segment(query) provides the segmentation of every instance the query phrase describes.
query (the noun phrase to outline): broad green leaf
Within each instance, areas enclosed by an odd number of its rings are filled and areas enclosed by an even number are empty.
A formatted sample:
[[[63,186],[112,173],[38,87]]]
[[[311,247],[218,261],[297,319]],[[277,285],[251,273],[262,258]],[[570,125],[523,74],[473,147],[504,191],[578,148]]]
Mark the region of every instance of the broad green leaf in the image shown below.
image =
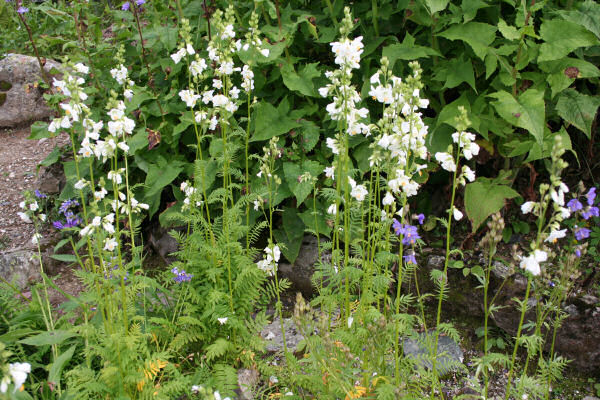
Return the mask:
[[[489,24],[478,22],[467,22],[469,23],[453,25],[445,31],[437,34],[450,40],[461,40],[469,44],[477,56],[482,60],[483,60],[486,54],[488,46],[494,41],[497,28]]]
[[[302,147],[305,153],[307,153],[312,150],[319,140],[320,136],[320,130],[318,125],[311,121],[302,120],[300,121],[301,125]]]
[[[448,5],[449,1],[450,0],[425,0],[425,3],[430,13],[432,14],[445,10]]]
[[[154,164],[150,164],[145,183],[149,189],[146,192],[146,198],[147,198],[159,195],[163,188],[175,180],[183,169],[182,163],[176,160],[172,160],[167,163]]]
[[[55,146],[53,150],[39,165],[47,167],[55,163],[59,160],[61,153],[59,146]]]
[[[433,79],[445,82],[444,84],[444,88],[455,88],[464,82],[468,83],[476,92],[474,72],[472,64],[470,60],[466,60],[456,58],[446,62],[444,67],[440,68]]]
[[[484,178],[479,178],[474,182],[466,185],[465,192],[465,196],[464,200],[466,213],[472,224],[472,232],[475,232],[484,221],[491,215],[504,207],[505,200],[519,196],[518,193],[508,186],[497,183],[490,179]]]
[[[52,258],[59,261],[72,263],[77,262],[77,259],[75,255],[69,254],[52,254],[51,257]]]
[[[596,96],[590,96],[580,93],[573,89],[567,89],[560,94],[557,101],[556,108],[558,115],[569,123],[573,125],[586,134],[587,138],[591,138],[591,132],[592,126],[597,110],[600,105],[600,97]]]
[[[286,259],[291,263],[295,261],[298,255],[302,243],[302,239],[304,232],[304,224],[301,218],[298,216],[296,208],[285,207],[283,212],[282,219],[282,224],[284,229],[278,229],[273,232],[278,243],[285,245],[281,246],[281,250]]]
[[[520,35],[515,27],[507,25],[505,21],[501,18],[498,23],[498,28],[501,34],[507,39],[512,41],[520,38]]]
[[[313,188],[312,182],[300,182],[300,177],[307,172],[311,174],[312,177],[317,178],[323,171],[323,167],[317,161],[307,160],[300,165],[297,163],[287,162],[283,163],[284,174],[286,181],[296,198],[298,205],[302,204],[308,195],[312,192]]]
[[[527,130],[536,140],[540,144],[542,143],[544,134],[545,112],[544,93],[536,89],[529,89],[524,92],[516,99],[509,93],[505,91],[501,91],[488,95],[496,99],[492,104],[500,116],[508,122],[513,125]]]
[[[306,96],[313,97],[317,97],[319,96],[312,81],[313,79],[321,76],[321,73],[317,69],[318,63],[310,63],[303,67],[296,73],[293,66],[289,64],[284,65],[281,69],[282,78],[284,83],[287,88],[293,91],[296,91]]]
[[[70,338],[76,336],[76,334],[65,330],[56,330],[54,331],[49,331],[43,332],[37,335],[20,340],[19,343],[34,346],[38,346],[59,344]]]
[[[38,140],[44,138],[50,138],[56,136],[48,130],[48,123],[46,123],[41,121],[37,121],[31,125],[31,133],[28,139],[34,140]]]
[[[284,114],[280,114],[280,111],[272,105],[264,101],[259,103],[255,107],[254,117],[255,119],[255,132],[250,141],[258,141],[267,140],[275,136],[278,136],[287,133],[291,130],[300,126],[299,122],[290,118],[287,112]]]
[[[6,344],[6,345],[10,345],[17,341],[19,339],[24,336],[26,336],[34,332],[31,328],[19,328],[21,329],[17,329],[10,331],[9,331],[0,336],[0,342]]]
[[[469,115],[469,118],[471,118],[471,106],[468,100],[466,93],[463,93],[459,98],[448,104],[444,106],[444,107],[439,114],[436,123],[436,127],[444,123],[449,125],[456,129],[457,127],[456,117],[460,116],[459,107],[464,107]]]
[[[474,19],[479,9],[489,7],[491,6],[485,2],[481,0],[463,0],[461,4],[461,8],[463,15],[463,22],[466,23]]]
[[[569,11],[558,11],[558,14],[561,15],[564,19],[582,26],[593,32],[600,40],[600,5],[597,1],[591,0],[587,0],[578,6],[577,10]]]
[[[61,373],[66,364],[70,361],[75,351],[76,345],[72,345],[67,351],[63,353],[49,366],[49,370],[48,381],[56,384],[60,382]]]
[[[312,206],[312,201],[311,199],[309,208],[299,215],[306,227],[314,232],[318,231],[319,235],[323,235],[330,238],[331,227],[327,223],[327,219],[331,219],[327,215],[318,209],[315,211]],[[317,208],[319,207],[319,203],[317,203]],[[316,215],[313,213],[316,212]]]
[[[404,43],[397,43],[384,47],[382,52],[383,56],[388,58],[391,66],[393,66],[396,60],[415,60],[421,58],[427,58],[431,56],[443,56],[438,52],[432,48],[416,45],[411,45]]]
[[[597,45],[599,41],[594,34],[578,23],[557,19],[545,20],[540,27],[540,35],[545,42],[541,46],[538,62],[556,60],[566,56],[577,48]]]
[[[600,70],[593,64],[582,59],[574,58],[562,58],[558,60],[546,62],[542,62],[538,64],[540,69],[548,74],[546,79],[552,90],[552,97],[554,97],[563,90],[567,88],[577,79],[591,78],[600,76]]]

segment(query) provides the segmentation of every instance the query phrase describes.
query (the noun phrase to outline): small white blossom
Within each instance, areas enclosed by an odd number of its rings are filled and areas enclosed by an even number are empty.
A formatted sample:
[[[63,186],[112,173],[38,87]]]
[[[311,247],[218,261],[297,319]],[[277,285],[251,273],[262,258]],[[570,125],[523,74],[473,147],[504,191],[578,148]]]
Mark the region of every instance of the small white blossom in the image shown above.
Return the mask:
[[[462,220],[463,214],[460,210],[455,207],[453,209],[453,216],[456,221]]]
[[[221,318],[217,318],[218,322],[222,325],[226,324],[228,320],[228,317],[223,317]]]
[[[526,202],[521,205],[521,210],[523,214],[527,214],[531,212],[534,208],[536,206],[536,202],[530,201]]]
[[[104,250],[111,252],[112,252],[116,249],[118,245],[117,241],[113,238],[108,238],[103,242],[105,243],[104,248]]]

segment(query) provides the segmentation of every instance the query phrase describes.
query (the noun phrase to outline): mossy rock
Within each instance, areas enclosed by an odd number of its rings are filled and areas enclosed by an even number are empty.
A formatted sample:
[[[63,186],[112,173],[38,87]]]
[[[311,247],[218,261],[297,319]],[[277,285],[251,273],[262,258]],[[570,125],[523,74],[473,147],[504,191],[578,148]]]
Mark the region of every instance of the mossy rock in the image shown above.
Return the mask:
[[[12,84],[10,82],[4,81],[0,81],[0,90],[3,91],[7,91],[11,89],[12,88]]]
[[[7,96],[7,94],[5,93],[1,93],[0,91],[0,106],[1,106],[5,103]]]

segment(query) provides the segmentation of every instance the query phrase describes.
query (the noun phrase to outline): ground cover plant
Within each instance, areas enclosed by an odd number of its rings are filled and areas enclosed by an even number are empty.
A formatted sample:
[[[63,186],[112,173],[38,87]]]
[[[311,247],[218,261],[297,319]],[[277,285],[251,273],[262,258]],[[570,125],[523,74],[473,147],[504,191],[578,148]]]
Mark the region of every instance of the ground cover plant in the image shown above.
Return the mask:
[[[465,365],[441,363],[440,336],[460,341],[460,331],[444,316],[449,268],[464,268],[465,279],[476,279],[483,294],[483,346],[468,383],[479,398],[490,398],[490,376],[505,369],[506,378],[500,398],[551,398],[568,362],[553,351],[557,333],[567,315],[562,306],[582,272],[581,261],[593,245],[599,217],[594,183],[569,188],[561,177],[569,159],[584,164],[582,154],[593,154],[598,82],[599,6],[593,2],[529,2],[358,1],[345,8],[343,2],[286,2],[129,1],[105,5],[79,1],[36,4],[15,0],[2,3],[7,29],[21,27],[5,49],[29,46],[36,56],[63,55],[63,69],[43,78],[47,101],[58,109],[56,119],[32,125],[32,140],[63,133],[70,135],[71,147],[54,151],[43,164],[62,163],[68,182],[57,200],[38,192],[27,192],[19,217],[40,227],[49,223],[63,234],[53,257],[73,264],[85,290],[55,310],[48,300],[48,289],[59,290],[39,262],[42,279],[29,300],[8,282],[0,301],[4,313],[0,333],[0,395],[9,398],[233,398],[238,385],[237,370],[243,367],[259,370],[262,379],[254,389],[258,398],[370,399],[444,399],[442,379],[449,369],[465,371]],[[514,201],[532,232],[512,262],[527,281],[524,297],[514,300],[519,312],[518,330],[504,351],[492,344],[490,318],[499,307],[490,291],[491,272],[506,225],[502,214],[508,201]],[[305,232],[316,235],[319,255],[312,280],[318,292],[312,299],[297,298],[291,319],[304,338],[297,349],[288,348],[282,297],[291,284],[278,273],[278,263],[297,259]],[[164,271],[145,270],[143,226],[153,219],[170,228],[179,245],[175,262]],[[439,229],[444,263],[430,274],[433,292],[419,291],[418,275],[426,231]],[[484,256],[482,265],[463,265],[465,249],[456,242],[457,226],[466,223]],[[282,350],[267,356],[261,332],[272,310],[281,327]],[[408,339],[427,349],[419,360],[404,353]],[[437,205],[427,199],[436,183],[448,192]],[[531,170],[531,184],[520,188],[514,183],[525,168]],[[416,284],[416,292],[405,290],[408,282]]]

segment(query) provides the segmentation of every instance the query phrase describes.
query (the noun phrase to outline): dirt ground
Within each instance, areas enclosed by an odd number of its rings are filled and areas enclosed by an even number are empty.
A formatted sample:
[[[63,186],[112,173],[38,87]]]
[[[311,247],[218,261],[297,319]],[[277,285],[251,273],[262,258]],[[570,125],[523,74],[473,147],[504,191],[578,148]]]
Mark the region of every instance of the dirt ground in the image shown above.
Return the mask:
[[[38,165],[57,146],[61,147],[69,144],[69,137],[65,134],[50,139],[32,140],[26,139],[30,134],[30,127],[20,129],[0,130],[0,252],[22,249],[33,249],[31,239],[35,231],[33,225],[23,222],[16,213],[20,211],[19,203],[24,200],[23,192],[27,190],[33,191],[37,188],[38,174]],[[64,263],[54,262],[50,271],[45,271],[52,275],[56,284],[68,293],[77,294],[80,289],[80,284],[72,272],[73,268]],[[64,296],[52,290],[50,294],[52,304],[56,305],[64,301]],[[56,238],[48,238],[57,234],[49,225],[42,233],[46,239],[52,242]],[[26,296],[31,293],[25,291]]]

